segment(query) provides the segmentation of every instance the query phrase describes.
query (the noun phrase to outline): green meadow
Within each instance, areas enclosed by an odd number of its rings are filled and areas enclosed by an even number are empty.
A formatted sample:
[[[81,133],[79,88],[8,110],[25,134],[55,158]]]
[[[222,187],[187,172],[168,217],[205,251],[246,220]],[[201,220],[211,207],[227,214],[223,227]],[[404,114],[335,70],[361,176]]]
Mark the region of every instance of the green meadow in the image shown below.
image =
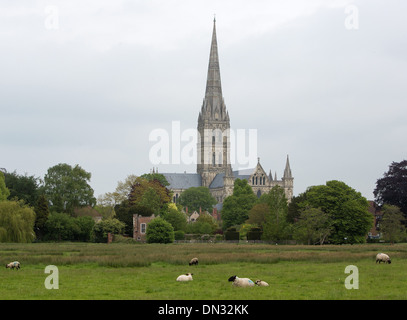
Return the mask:
[[[117,243],[105,244],[83,243],[48,243],[12,244],[0,243],[0,260],[3,265],[0,272],[0,299],[25,300],[116,300],[255,300],[272,300],[276,299],[293,300],[372,300],[398,300],[407,298],[407,244],[397,244],[393,245],[375,244],[331,246],[316,246],[253,244],[228,244],[222,243],[202,244],[139,244]],[[269,283],[270,287],[260,287],[240,288],[232,286],[228,279],[232,275],[251,278],[252,280],[261,279]],[[47,289],[45,283],[56,273],[45,273],[45,269],[49,264],[58,267],[58,289]],[[349,265],[357,266],[358,289],[346,289],[345,284],[346,278],[356,276],[355,272],[345,273],[345,268]],[[392,259],[392,264],[375,264],[375,255],[380,252],[386,252]],[[177,275],[192,271],[194,280],[189,282],[176,282]],[[5,264],[15,260],[21,261],[21,270],[5,269]],[[199,266],[189,266],[188,261],[198,256]],[[353,277],[351,284],[355,284]]]

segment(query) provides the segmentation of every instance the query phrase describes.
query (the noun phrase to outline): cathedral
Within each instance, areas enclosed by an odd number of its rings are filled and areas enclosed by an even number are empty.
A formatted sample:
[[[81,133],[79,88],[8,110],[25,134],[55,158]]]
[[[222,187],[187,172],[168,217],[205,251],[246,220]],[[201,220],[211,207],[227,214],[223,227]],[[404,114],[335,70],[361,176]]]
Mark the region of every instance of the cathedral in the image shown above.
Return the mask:
[[[267,193],[275,186],[281,186],[284,190],[287,198],[290,202],[293,195],[293,178],[290,167],[288,155],[282,180],[278,180],[276,173],[273,179],[271,171],[267,174],[260,163],[259,157],[255,168],[238,171],[233,171],[230,159],[230,118],[223,99],[220,72],[216,32],[216,21],[214,20],[205,95],[198,118],[197,169],[197,173],[162,173],[170,184],[168,188],[173,192],[173,202],[177,201],[182,192],[191,187],[197,187],[204,186],[209,188],[210,192],[218,202],[217,208],[220,209],[225,198],[233,193],[234,180],[238,178],[247,180],[254,192],[259,198],[263,193]]]

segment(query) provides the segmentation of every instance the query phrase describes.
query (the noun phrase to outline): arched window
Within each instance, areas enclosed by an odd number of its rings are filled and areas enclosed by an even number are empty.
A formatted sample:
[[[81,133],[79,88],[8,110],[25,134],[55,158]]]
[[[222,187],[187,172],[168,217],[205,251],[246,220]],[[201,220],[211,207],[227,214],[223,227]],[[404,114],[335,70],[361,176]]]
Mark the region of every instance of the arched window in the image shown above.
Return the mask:
[[[257,196],[259,199],[261,195],[261,191],[259,189],[257,192]]]

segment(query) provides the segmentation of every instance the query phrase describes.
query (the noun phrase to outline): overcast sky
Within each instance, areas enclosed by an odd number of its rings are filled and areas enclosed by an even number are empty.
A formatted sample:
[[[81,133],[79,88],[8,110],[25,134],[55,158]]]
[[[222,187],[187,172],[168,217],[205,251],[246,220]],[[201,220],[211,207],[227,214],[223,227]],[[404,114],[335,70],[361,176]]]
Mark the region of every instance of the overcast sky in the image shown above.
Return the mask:
[[[407,1],[343,0],[267,0],[220,0],[58,1],[3,1],[0,8],[0,168],[43,178],[49,168],[59,163],[77,164],[92,174],[91,184],[97,196],[115,189],[118,181],[124,180],[128,175],[148,173],[153,166],[161,172],[196,172],[196,165],[174,164],[154,165],[148,154],[155,143],[148,138],[153,130],[164,129],[171,135],[172,121],[179,121],[181,131],[196,128],[198,115],[204,98],[214,13],[216,17],[218,45],[223,93],[232,129],[257,129],[257,152],[264,169],[281,179],[288,154],[294,179],[294,194],[303,193],[308,186],[325,184],[329,180],[341,180],[372,201],[375,184],[392,162],[407,159],[407,7]]]

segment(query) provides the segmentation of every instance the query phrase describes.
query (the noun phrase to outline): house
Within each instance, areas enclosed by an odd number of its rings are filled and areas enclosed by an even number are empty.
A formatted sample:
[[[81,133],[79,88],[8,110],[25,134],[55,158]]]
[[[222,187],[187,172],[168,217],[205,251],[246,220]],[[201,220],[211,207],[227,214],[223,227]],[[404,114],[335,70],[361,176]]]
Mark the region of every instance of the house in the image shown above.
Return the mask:
[[[134,239],[141,242],[146,242],[146,232],[149,221],[150,223],[155,217],[155,215],[149,216],[142,216],[134,213],[133,218],[133,239]]]

